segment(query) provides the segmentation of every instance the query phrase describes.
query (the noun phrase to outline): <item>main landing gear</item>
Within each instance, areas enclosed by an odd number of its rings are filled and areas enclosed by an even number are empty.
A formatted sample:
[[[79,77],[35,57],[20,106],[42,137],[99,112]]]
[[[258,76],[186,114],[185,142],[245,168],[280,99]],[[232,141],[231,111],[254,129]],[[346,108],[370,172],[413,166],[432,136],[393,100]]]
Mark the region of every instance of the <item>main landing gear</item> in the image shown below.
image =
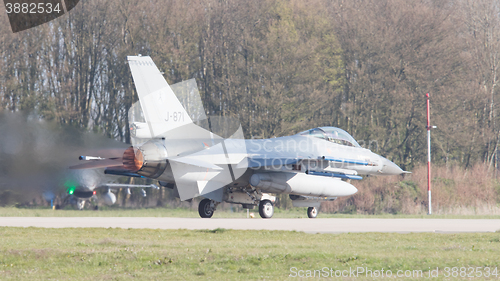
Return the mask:
[[[211,218],[215,212],[216,208],[219,203],[215,201],[208,199],[204,199],[199,203],[198,210],[199,214],[201,218]],[[266,200],[261,200],[259,204],[259,213],[262,218],[267,219],[272,217],[274,213],[274,208],[273,204],[271,200],[265,199]]]
[[[210,218],[212,217],[218,203],[212,200],[208,199],[203,199],[199,204],[199,209],[198,207],[199,214],[201,218]]]
[[[307,211],[307,214],[309,218],[316,218],[318,214],[318,211],[316,207],[309,207]]]
[[[199,204],[198,210],[201,218],[211,218],[213,215],[219,202],[214,201],[209,199],[203,199]],[[273,217],[274,211],[274,206],[272,201],[267,199],[259,201],[259,213],[262,219],[268,219]],[[307,214],[309,218],[316,218],[318,214],[318,207],[308,207]],[[249,205],[254,207],[255,205]]]

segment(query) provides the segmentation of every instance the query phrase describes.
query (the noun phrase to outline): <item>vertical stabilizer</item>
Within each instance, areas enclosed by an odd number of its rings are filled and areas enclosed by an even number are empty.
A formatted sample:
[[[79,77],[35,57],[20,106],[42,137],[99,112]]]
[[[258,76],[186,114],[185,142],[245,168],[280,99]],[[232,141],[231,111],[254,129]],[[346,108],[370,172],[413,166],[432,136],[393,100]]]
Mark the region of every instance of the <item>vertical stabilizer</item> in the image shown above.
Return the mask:
[[[144,116],[151,138],[155,138],[167,132],[185,125],[192,123],[192,120],[174,93],[153,61],[149,56],[128,56],[127,58],[134,82],[137,91]]]

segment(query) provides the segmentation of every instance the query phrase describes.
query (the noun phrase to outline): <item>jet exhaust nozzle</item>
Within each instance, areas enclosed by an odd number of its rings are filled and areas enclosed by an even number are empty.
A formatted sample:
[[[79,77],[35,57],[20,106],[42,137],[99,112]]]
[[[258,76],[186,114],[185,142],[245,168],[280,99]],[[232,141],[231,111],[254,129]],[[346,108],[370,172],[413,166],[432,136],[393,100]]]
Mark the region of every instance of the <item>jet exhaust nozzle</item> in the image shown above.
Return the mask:
[[[165,146],[157,140],[151,140],[137,147],[132,146],[126,149],[123,155],[123,165],[125,169],[146,177],[153,178],[157,178],[165,171],[167,164],[167,152]]]
[[[144,157],[140,149],[136,149],[132,146],[130,146],[130,147],[126,149],[123,155],[123,164],[126,169],[135,172],[139,171],[143,166],[144,162]]]

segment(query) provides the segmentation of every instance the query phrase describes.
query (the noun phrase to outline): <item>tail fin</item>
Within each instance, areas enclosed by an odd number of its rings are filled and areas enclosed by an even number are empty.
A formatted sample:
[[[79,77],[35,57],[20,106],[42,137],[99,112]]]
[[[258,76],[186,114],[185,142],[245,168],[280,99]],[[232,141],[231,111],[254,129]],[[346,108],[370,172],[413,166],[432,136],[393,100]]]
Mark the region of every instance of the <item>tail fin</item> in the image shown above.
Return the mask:
[[[150,56],[128,56],[127,58],[139,98],[143,113],[149,128],[148,128],[152,138],[155,138],[167,132],[185,125],[194,123],[166,81],[153,61]]]

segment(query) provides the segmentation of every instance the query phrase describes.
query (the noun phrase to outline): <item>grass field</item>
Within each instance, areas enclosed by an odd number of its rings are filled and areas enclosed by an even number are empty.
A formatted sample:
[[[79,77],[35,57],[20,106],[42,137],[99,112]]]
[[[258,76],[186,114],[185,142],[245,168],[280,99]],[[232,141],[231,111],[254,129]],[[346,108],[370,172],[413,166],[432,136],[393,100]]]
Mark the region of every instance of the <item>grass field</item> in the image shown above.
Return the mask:
[[[18,216],[31,217],[125,217],[191,217],[195,218],[199,217],[197,210],[186,208],[154,208],[132,209],[112,207],[104,207],[97,211],[91,210],[54,210],[47,208],[32,208],[0,207],[0,217],[14,217]],[[391,214],[371,215],[347,214],[328,214],[319,212],[318,217],[323,218],[418,218],[435,219],[439,218],[456,219],[500,219],[500,215],[409,215],[401,214],[395,215]],[[294,208],[287,210],[275,208],[274,218],[307,218],[306,208]],[[234,211],[228,210],[217,210],[214,214],[214,218],[245,218],[247,215],[246,210],[235,209]],[[256,217],[260,219],[257,208],[249,211],[254,213]]]
[[[484,275],[474,280],[483,280],[488,266],[490,273],[495,274],[494,268],[500,267],[500,233],[464,234],[400,234],[378,233],[354,234],[307,234],[299,232],[271,231],[241,231],[220,229],[200,231],[180,230],[102,229],[70,229],[10,228],[0,228],[0,280],[196,280],[276,280],[317,279],[319,274],[332,276],[343,272],[347,276],[350,269],[354,272],[359,268],[372,271],[371,275],[364,273],[342,279],[349,280],[373,280],[384,268],[384,275],[391,269],[392,279],[398,274],[413,276],[405,280],[426,278],[432,269],[439,277],[433,280],[451,280],[444,276],[453,274],[453,267],[457,267],[455,274],[460,277],[460,267],[466,267],[462,274]],[[294,278],[293,276],[313,274],[316,269],[316,278]]]

